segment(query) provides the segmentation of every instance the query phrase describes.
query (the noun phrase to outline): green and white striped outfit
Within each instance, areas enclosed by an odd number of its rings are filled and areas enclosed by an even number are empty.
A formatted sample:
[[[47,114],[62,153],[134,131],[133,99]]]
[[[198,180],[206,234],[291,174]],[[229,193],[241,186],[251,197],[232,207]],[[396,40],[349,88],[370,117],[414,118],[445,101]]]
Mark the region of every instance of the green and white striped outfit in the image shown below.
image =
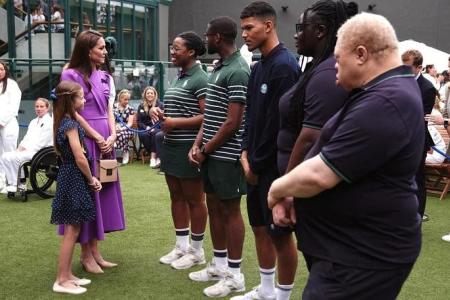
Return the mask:
[[[246,100],[247,87],[250,71],[248,65],[238,51],[237,51],[218,65],[208,79],[208,87],[206,95],[203,128],[203,144],[205,144],[213,138],[227,118],[229,103],[236,102],[241,103],[245,106]],[[242,135],[244,127],[244,122],[242,122],[238,131],[225,143],[213,152],[207,155],[210,158],[233,162],[239,159],[241,152]]]
[[[207,79],[207,75],[201,68],[200,64],[196,64],[186,72],[182,74],[174,80],[169,88],[166,92],[164,98],[164,113],[166,117],[177,118],[190,118],[200,114],[199,99],[204,98],[206,94]],[[164,142],[168,143],[179,142],[188,142],[192,144],[195,140],[198,130],[198,129],[175,129],[165,135]]]

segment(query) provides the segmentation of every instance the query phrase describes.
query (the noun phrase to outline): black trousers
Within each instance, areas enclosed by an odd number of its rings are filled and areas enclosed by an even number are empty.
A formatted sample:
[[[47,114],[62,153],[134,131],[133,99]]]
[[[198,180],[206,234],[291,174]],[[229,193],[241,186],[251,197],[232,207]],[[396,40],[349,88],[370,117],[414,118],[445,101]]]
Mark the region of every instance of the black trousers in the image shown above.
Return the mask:
[[[364,300],[393,300],[397,297],[414,264],[400,265],[398,268],[386,270],[378,270],[354,268],[334,263],[306,255],[304,255],[310,273],[302,297],[303,300],[336,300],[340,299],[345,300],[353,299]]]

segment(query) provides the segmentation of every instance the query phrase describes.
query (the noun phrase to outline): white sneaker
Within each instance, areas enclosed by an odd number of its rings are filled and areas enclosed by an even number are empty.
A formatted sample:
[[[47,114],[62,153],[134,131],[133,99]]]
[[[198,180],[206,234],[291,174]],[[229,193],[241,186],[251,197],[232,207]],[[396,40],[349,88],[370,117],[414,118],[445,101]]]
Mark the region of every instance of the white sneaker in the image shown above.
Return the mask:
[[[169,265],[170,264],[181,257],[185,254],[185,251],[184,251],[180,249],[176,246],[172,251],[165,255],[160,258],[160,263]]]
[[[203,292],[206,296],[211,297],[224,297],[232,293],[237,292],[241,292],[245,291],[245,281],[244,276],[241,272],[238,276],[236,276],[227,271],[225,277],[221,279],[218,283],[204,289]]]
[[[448,242],[450,242],[450,234],[449,234],[442,236],[442,240]]]
[[[194,281],[200,282],[204,282],[217,280],[221,280],[225,276],[226,272],[227,272],[226,267],[222,269],[218,268],[215,264],[213,260],[212,262],[207,264],[206,268],[205,268],[199,271],[189,273],[189,278]]]
[[[9,193],[16,193],[17,191],[17,186],[13,185],[10,185],[6,186],[6,191]]]
[[[17,188],[18,190],[23,192],[27,191],[27,185],[24,183],[20,183]]]
[[[204,264],[206,263],[205,259],[204,250],[203,248],[199,250],[196,249],[191,246],[187,250],[186,254],[171,263],[172,268],[180,270],[183,269],[187,269],[192,267],[196,265]]]
[[[129,160],[129,151],[124,151],[122,155],[122,164],[128,164]]]
[[[255,287],[249,292],[243,295],[241,295],[230,298],[230,300],[276,300],[276,294],[270,295],[263,295],[260,291],[260,286],[256,286],[258,287]]]
[[[156,159],[152,158],[151,157],[149,167],[151,168],[155,168],[156,166]]]
[[[155,168],[159,168],[161,164],[160,158],[156,158],[156,164]]]

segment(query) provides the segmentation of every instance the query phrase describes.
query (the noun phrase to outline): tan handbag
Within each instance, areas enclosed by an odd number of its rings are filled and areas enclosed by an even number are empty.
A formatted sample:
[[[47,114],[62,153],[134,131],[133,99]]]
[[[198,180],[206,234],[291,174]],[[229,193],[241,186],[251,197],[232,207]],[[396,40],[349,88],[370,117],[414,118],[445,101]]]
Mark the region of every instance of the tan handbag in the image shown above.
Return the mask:
[[[118,178],[118,163],[116,159],[99,159],[98,162],[99,178],[98,178],[101,183],[115,182]]]

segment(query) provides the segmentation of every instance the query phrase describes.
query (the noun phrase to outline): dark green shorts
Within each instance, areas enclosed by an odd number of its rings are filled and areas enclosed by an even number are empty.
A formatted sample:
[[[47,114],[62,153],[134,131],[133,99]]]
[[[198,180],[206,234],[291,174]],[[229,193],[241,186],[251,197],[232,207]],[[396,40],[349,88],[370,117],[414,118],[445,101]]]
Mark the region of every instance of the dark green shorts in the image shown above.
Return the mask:
[[[205,193],[213,193],[217,195],[219,199],[223,200],[240,198],[241,196],[246,194],[246,183],[243,171],[239,161],[233,162],[224,161],[208,158],[202,165],[201,169]]]
[[[200,177],[200,172],[198,168],[193,166],[189,164],[188,157],[189,150],[191,149],[193,143],[169,143],[163,142],[160,155],[161,161],[161,171],[168,175],[170,175],[179,178],[195,178]]]

